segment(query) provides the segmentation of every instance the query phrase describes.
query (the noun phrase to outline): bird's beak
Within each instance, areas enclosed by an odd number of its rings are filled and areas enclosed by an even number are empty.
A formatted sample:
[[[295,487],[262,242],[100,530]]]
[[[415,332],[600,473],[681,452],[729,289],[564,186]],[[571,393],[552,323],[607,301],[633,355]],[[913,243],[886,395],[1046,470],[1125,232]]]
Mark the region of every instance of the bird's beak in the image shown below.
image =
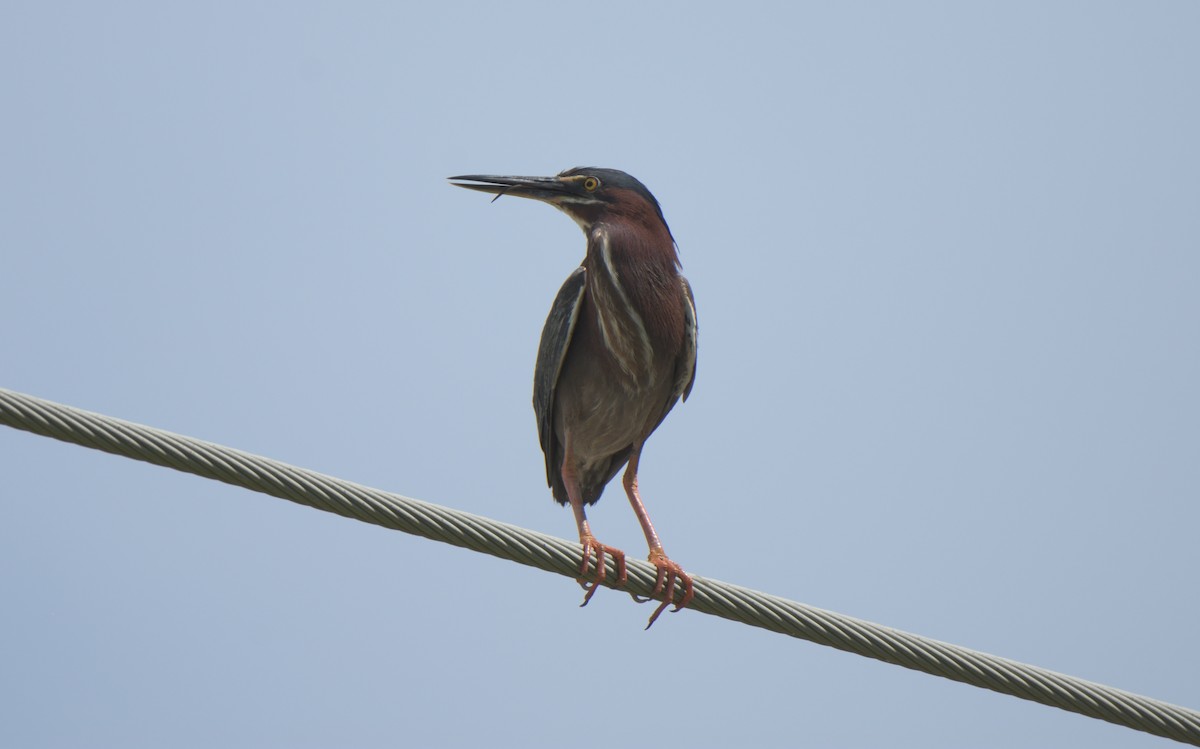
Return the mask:
[[[552,203],[567,193],[567,185],[557,177],[536,177],[477,175],[464,175],[447,178],[456,186],[496,195],[493,201],[504,195],[509,195],[534,199]]]

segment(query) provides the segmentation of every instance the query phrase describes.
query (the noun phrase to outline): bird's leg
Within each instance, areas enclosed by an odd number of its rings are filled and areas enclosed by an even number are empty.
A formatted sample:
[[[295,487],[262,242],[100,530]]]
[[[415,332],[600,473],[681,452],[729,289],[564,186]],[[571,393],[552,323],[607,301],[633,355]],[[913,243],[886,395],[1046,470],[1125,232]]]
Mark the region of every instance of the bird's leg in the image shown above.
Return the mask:
[[[640,455],[641,445],[636,445],[632,451],[623,479],[623,484],[632,507],[643,529],[649,549],[648,561],[657,568],[656,584],[651,595],[651,599],[662,592],[662,602],[652,614],[645,629],[649,629],[663,611],[673,603],[676,578],[683,587],[683,597],[673,610],[677,612],[688,605],[694,595],[692,578],[676,563],[669,559],[654,529],[638,491],[637,472]],[[632,594],[635,601],[646,602]]]
[[[582,550],[582,561],[578,581],[586,592],[581,607],[586,605],[606,576],[605,554],[611,554],[615,563],[617,575],[617,587],[623,587],[627,581],[625,554],[622,550],[598,542],[592,534],[587,520],[577,475],[574,469],[568,452],[562,468],[562,475],[578,528]],[[596,569],[594,577],[589,584],[587,577],[590,558],[594,552],[596,559]]]

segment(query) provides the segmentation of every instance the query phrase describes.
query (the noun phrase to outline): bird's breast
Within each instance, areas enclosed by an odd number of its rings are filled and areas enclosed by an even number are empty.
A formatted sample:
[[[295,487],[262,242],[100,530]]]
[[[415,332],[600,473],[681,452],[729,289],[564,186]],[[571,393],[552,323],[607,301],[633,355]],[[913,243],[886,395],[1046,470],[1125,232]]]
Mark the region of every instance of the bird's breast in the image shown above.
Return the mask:
[[[636,388],[652,386],[659,377],[668,375],[681,346],[683,333],[683,314],[680,288],[673,260],[665,269],[652,257],[615,248],[608,232],[597,231],[589,257],[586,295],[599,343],[630,385]]]

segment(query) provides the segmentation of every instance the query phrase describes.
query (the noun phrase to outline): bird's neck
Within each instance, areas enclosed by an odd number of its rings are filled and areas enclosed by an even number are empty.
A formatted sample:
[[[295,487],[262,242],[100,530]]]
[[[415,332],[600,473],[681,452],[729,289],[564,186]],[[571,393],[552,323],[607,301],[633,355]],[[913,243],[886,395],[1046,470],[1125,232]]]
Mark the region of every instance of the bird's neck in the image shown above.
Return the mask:
[[[677,256],[673,242],[665,228],[660,232],[632,231],[620,225],[599,225],[592,228],[584,264],[587,269],[587,290],[595,323],[603,343],[622,371],[637,380],[642,380],[658,369],[657,363],[675,356],[682,345],[684,322]]]

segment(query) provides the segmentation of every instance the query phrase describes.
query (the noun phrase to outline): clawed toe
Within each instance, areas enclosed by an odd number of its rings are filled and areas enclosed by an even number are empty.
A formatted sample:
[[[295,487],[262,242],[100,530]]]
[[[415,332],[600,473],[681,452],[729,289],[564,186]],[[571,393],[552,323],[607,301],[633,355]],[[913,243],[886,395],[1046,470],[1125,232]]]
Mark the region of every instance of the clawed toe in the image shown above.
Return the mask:
[[[678,612],[687,606],[694,597],[693,580],[678,564],[669,559],[661,548],[653,548],[649,556],[649,562],[655,566],[657,572],[655,585],[649,598],[642,598],[630,591],[631,596],[638,604],[656,600],[662,601],[649,618],[646,629],[651,627],[665,609],[674,605],[673,612]],[[612,587],[621,588],[628,582],[624,551],[602,544],[589,534],[581,538],[582,559],[577,580],[586,593],[580,606],[586,606],[599,587],[606,582],[606,556],[611,555],[615,563],[617,579]],[[678,603],[674,601],[677,581],[683,591]],[[596,562],[593,570],[591,562],[594,555]]]
[[[652,626],[662,612],[673,603],[676,579],[680,582],[683,588],[683,595],[672,611],[677,612],[686,607],[694,597],[693,580],[678,564],[669,559],[661,548],[651,550],[649,560],[657,569],[656,584],[651,594],[650,600],[662,593],[661,603],[652,614],[646,626],[647,630]],[[634,601],[645,602],[640,600],[634,595]]]
[[[576,579],[586,592],[581,607],[586,606],[600,585],[606,580],[606,567],[605,563],[606,555],[612,555],[616,566],[617,578],[615,587],[623,587],[627,581],[627,574],[624,551],[600,543],[593,537],[589,535],[581,539],[583,550],[580,577]],[[588,575],[591,557],[594,553],[596,561],[595,574],[589,580]]]

